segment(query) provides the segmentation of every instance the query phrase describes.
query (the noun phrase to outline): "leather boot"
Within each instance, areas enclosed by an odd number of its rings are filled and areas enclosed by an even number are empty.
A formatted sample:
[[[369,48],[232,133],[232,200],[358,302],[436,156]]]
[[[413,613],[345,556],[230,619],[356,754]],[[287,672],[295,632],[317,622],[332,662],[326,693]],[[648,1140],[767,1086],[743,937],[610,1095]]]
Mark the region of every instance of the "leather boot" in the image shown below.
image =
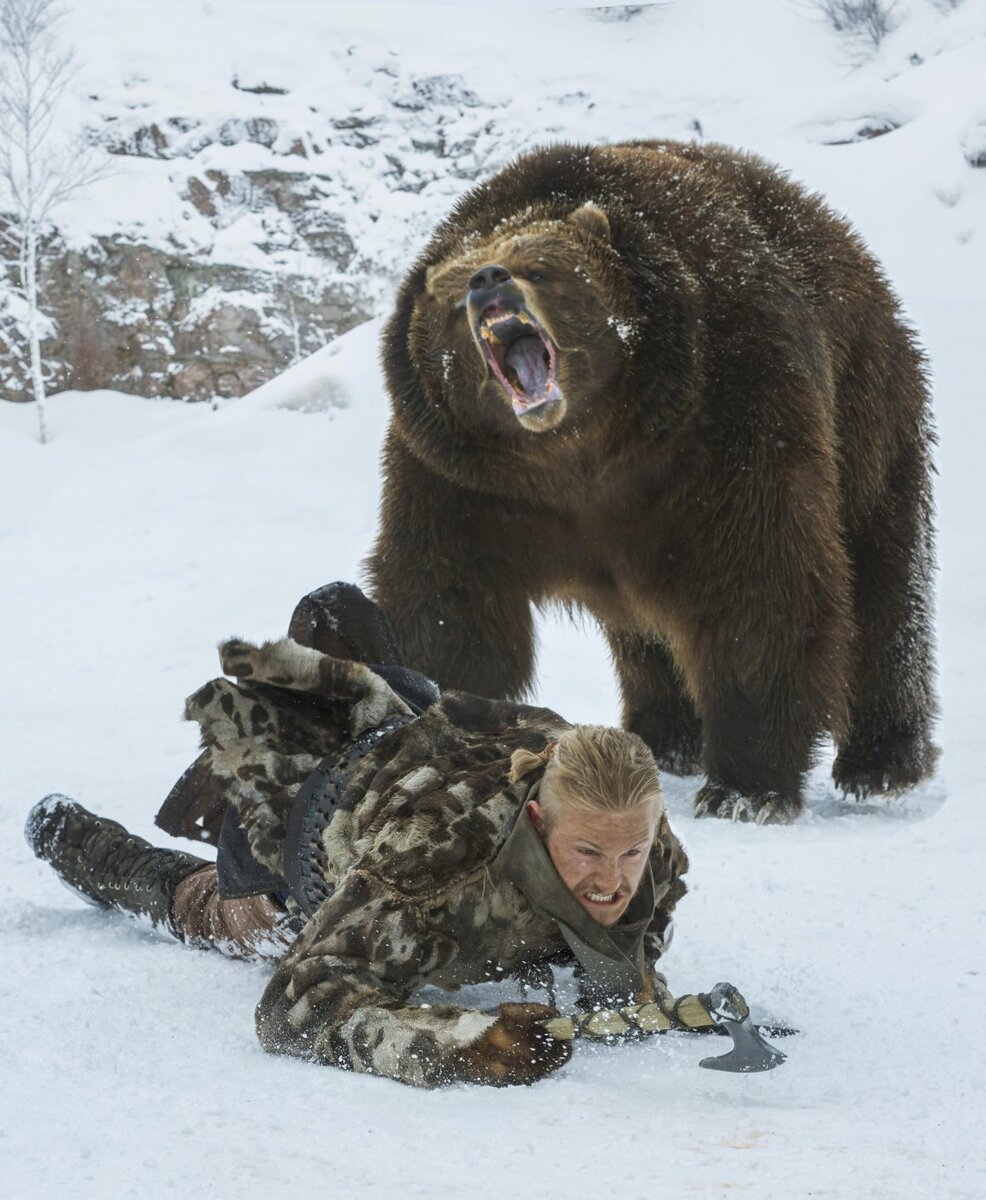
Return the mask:
[[[24,834],[35,855],[51,865],[63,883],[95,905],[113,907],[138,916],[145,916],[175,936],[180,936],[172,921],[171,906],[176,886],[185,877],[209,863],[194,856],[177,851],[155,848],[148,842],[132,834],[116,821],[96,816],[65,795],[51,794],[36,804],[29,813]]]
[[[389,622],[382,610],[355,585],[339,581],[326,585],[305,595],[293,611],[288,632],[289,636],[300,644],[311,647],[332,657],[382,666],[401,666],[401,661],[395,638]]]
[[[441,694],[437,684],[419,672],[403,665],[390,623],[383,610],[355,585],[336,581],[309,593],[297,605],[290,621],[288,633],[293,640],[335,658],[361,662],[371,667],[408,705],[416,716],[439,700]]]

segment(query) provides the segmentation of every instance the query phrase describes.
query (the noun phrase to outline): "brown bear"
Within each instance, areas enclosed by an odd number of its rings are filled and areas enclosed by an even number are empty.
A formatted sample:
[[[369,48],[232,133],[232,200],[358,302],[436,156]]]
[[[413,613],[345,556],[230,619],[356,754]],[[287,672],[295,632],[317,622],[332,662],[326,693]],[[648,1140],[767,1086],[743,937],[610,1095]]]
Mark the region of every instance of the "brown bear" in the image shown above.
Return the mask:
[[[621,681],[625,725],[645,738],[666,770],[707,773],[695,813],[764,821],[788,821],[802,809],[801,781],[826,730],[836,740],[835,784],[854,796],[897,791],[924,778],[933,768],[931,423],[923,357],[880,268],[844,220],[764,160],[722,146],[650,141],[602,147],[559,145],[525,156],[463,197],[406,276],[381,350],[394,410],[385,446],[381,525],[368,567],[374,596],[391,618],[405,660],[446,685],[493,697],[519,698],[533,680],[532,606],[554,601],[593,613],[606,633]]]

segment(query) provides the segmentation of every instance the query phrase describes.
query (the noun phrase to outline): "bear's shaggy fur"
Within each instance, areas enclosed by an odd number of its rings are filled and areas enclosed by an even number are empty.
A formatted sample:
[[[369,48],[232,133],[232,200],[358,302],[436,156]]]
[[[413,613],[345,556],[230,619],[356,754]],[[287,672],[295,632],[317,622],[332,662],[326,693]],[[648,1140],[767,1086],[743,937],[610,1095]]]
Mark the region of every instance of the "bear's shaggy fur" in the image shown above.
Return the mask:
[[[892,792],[915,783],[933,769],[931,429],[923,359],[878,265],[845,222],[763,160],[720,146],[645,142],[600,148],[560,145],[522,158],[463,198],[406,277],[384,338],[383,357],[394,410],[386,444],[381,526],[369,567],[374,596],[392,619],[405,660],[448,686],[496,697],[519,697],[531,683],[534,658],[531,605],[554,601],[591,611],[606,632],[621,679],[625,725],[643,736],[667,770],[707,772],[696,812],[761,820],[787,820],[801,809],[801,781],[824,731],[836,738],[835,782],[848,793]]]

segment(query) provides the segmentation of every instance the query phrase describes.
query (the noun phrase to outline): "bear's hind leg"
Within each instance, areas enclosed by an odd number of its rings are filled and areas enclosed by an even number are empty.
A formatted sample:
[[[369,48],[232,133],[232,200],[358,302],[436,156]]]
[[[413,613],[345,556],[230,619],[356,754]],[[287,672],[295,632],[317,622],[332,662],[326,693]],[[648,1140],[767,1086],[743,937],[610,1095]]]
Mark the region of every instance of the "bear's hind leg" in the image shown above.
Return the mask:
[[[854,574],[854,603],[857,632],[851,673],[849,715],[846,736],[840,740],[832,777],[843,792],[860,798],[881,793],[896,794],[930,776],[939,754],[930,737],[936,707],[933,689],[932,576],[934,567],[927,471],[923,451],[915,447],[890,477],[884,499],[863,530],[850,540]]]
[[[607,637],[621,685],[624,727],[642,737],[651,749],[660,768],[676,775],[691,775],[702,771],[702,732],[701,723],[666,644],[658,639],[634,632],[607,630]]]

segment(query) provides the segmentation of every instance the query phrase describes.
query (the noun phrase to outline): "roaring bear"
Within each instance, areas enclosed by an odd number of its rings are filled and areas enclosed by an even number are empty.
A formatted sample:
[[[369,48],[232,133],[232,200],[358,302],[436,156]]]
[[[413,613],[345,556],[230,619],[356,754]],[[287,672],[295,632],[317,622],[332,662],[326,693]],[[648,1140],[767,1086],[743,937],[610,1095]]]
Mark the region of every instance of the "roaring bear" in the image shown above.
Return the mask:
[[[385,333],[382,354],[392,402],[380,528],[368,566],[374,596],[389,615],[406,661],[446,685],[493,697],[519,698],[531,684],[534,655],[531,606],[553,601],[594,614],[608,639],[622,688],[624,724],[647,741],[665,770],[706,773],[695,813],[761,821],[789,821],[802,807],[801,784],[820,739],[828,731],[836,741],[835,783],[853,796],[898,791],[930,774],[937,752],[929,737],[933,719],[931,423],[923,357],[878,264],[844,220],[767,162],[722,146],[650,141],[602,147],[559,145],[525,156],[463,197],[407,275]]]

